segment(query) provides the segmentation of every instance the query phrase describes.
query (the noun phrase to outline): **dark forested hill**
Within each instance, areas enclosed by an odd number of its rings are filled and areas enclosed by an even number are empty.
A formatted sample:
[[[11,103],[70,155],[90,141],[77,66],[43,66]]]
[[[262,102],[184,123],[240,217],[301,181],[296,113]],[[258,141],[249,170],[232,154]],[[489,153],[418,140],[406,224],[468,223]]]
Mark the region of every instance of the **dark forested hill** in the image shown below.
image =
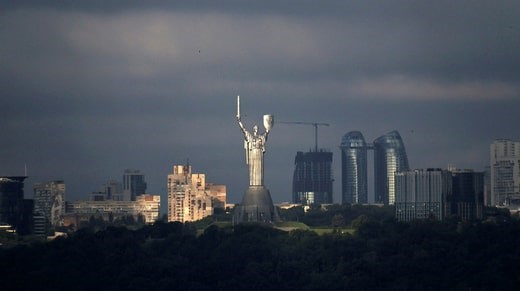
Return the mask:
[[[176,223],[159,223],[134,231],[121,227],[111,227],[95,233],[87,229],[81,230],[68,238],[0,251],[1,289],[60,290],[107,290],[112,289],[183,290],[259,290],[289,289],[312,290],[374,290],[378,289],[415,290],[506,290],[517,289],[520,283],[520,222],[512,218],[505,221],[467,224],[428,221],[406,224],[368,219],[359,224],[355,235],[342,234],[318,235],[310,231],[283,232],[263,225],[242,225],[232,228],[209,227],[198,237],[193,226]]]

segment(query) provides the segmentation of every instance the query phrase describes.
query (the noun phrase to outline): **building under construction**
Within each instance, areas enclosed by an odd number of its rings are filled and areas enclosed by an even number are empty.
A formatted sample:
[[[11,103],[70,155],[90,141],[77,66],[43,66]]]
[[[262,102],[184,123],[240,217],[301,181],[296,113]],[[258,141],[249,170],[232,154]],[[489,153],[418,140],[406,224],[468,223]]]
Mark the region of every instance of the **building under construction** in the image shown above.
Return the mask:
[[[333,203],[333,184],[332,161],[332,152],[323,150],[319,150],[320,151],[297,152],[295,159],[295,167],[293,179],[293,203],[299,203],[303,205],[322,204],[329,204]]]

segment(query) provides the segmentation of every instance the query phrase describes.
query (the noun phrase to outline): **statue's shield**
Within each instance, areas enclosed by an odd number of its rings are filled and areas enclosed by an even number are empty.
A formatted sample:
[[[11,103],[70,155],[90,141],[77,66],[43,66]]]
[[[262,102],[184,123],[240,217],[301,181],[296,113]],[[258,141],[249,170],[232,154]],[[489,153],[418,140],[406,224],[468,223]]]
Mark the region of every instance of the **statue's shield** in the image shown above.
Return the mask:
[[[263,116],[263,123],[266,130],[266,131],[270,131],[272,128],[274,124],[274,122],[273,115],[267,114]]]

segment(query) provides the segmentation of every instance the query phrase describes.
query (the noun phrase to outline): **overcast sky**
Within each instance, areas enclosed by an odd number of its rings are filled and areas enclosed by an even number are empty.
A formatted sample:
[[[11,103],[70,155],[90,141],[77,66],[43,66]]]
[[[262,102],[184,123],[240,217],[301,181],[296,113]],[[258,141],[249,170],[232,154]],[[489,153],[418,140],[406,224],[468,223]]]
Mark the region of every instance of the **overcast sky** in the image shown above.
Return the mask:
[[[140,169],[145,175],[150,193],[160,194],[166,203],[166,177],[174,164],[184,164],[188,158],[194,172],[205,173],[207,181],[228,185],[228,202],[239,202],[248,182],[241,133],[235,119],[237,94],[241,96],[243,121],[248,128],[261,123],[262,114],[274,114],[275,125],[269,137],[265,167],[265,182],[275,202],[290,201],[295,153],[313,148],[315,129],[311,126],[276,124],[276,120],[330,123],[330,127],[319,127],[319,146],[332,150],[334,155],[335,202],[340,202],[341,164],[339,146],[342,137],[347,131],[360,130],[369,142],[395,128],[402,134],[411,168],[446,167],[450,164],[481,171],[489,162],[489,145],[496,138],[520,139],[520,1],[292,1],[192,1],[169,3],[149,1],[57,1],[2,5],[0,11],[0,175],[24,175],[24,163],[28,166],[26,197],[32,197],[32,184],[53,179],[66,180],[68,200],[84,199],[109,179],[121,180],[124,168]]]

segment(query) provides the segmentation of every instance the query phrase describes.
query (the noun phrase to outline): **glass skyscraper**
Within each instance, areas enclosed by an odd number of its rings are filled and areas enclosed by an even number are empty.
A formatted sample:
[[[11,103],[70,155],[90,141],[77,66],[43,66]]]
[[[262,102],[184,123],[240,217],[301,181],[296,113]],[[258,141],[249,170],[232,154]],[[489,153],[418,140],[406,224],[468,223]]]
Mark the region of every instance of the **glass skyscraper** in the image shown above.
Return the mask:
[[[447,207],[446,211],[447,215],[454,216],[464,221],[469,221],[475,219],[482,219],[483,215],[484,182],[484,172],[475,172],[472,170],[454,170],[452,173],[452,184],[453,186],[451,194],[447,198]]]
[[[126,200],[135,201],[137,196],[147,193],[146,192],[147,185],[144,179],[144,175],[138,170],[128,169],[124,171],[123,178],[123,192]]]
[[[321,204],[329,204],[333,203],[332,152],[321,150],[317,152],[297,152],[295,159],[295,167],[293,179],[293,203],[300,203],[304,205]]]
[[[24,180],[28,177],[22,176],[0,176],[0,222],[8,224],[17,229],[20,225],[23,208],[24,200]]]
[[[368,203],[367,176],[367,144],[361,132],[357,131],[352,131],[344,134],[340,147],[341,151],[342,169],[342,203],[359,204]]]
[[[394,130],[378,138],[373,142],[374,154],[374,169],[375,191],[375,202],[389,205],[393,205],[395,201],[395,173],[403,171],[409,171],[409,164],[404,144],[399,132]]]

